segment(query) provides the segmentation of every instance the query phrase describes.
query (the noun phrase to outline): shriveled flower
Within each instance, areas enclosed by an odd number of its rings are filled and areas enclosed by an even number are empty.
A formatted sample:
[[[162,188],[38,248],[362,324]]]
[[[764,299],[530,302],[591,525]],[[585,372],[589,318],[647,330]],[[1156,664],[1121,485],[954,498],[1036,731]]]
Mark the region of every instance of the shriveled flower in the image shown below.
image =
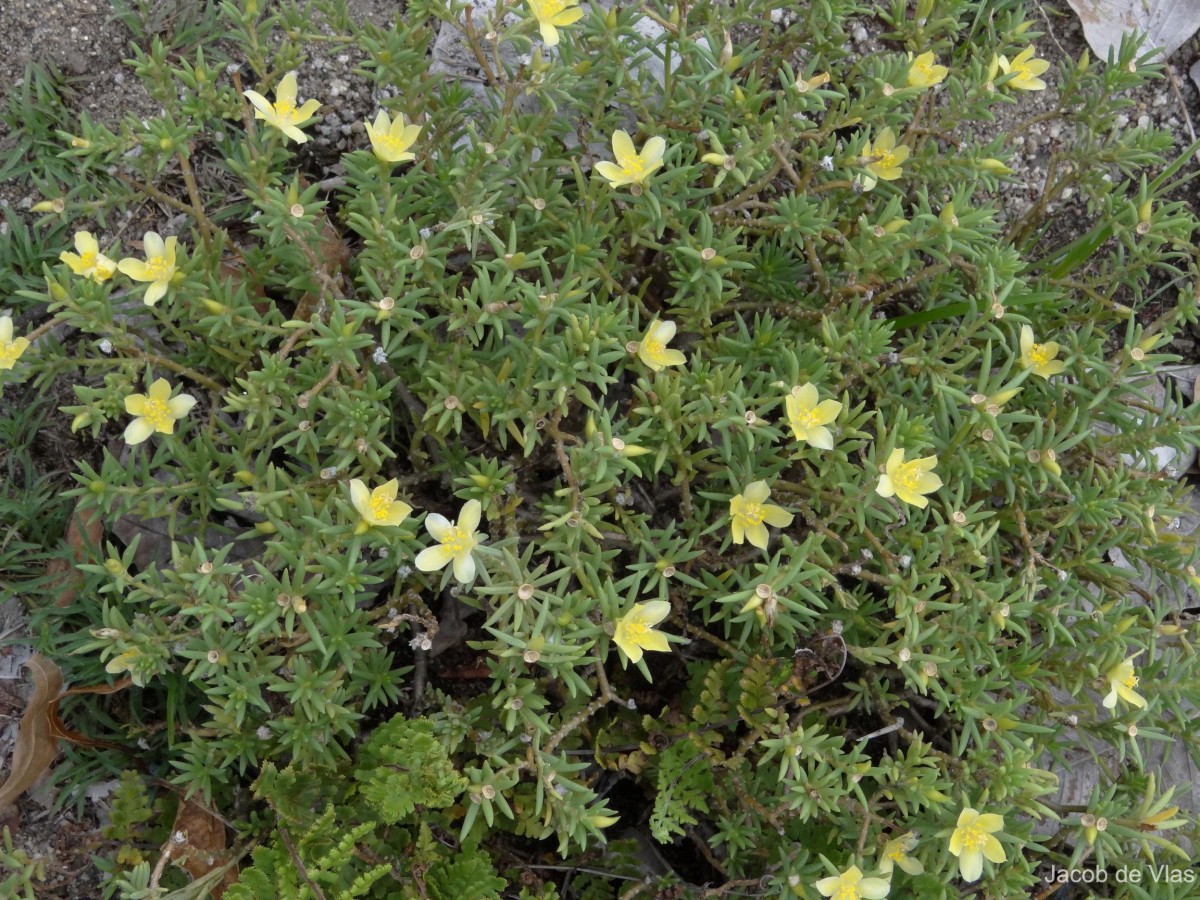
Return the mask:
[[[832,400],[819,401],[818,389],[813,384],[804,384],[794,389],[785,399],[785,405],[787,420],[797,440],[806,442],[820,449],[831,450],[834,446],[832,433],[825,426],[834,421],[841,411],[842,403]]]
[[[196,398],[188,394],[181,394],[172,398],[172,387],[166,379],[160,378],[151,384],[147,395],[131,394],[125,398],[124,405],[127,413],[136,417],[127,427],[124,433],[124,440],[131,445],[139,444],[155,433],[173,434],[176,421],[185,417],[196,404]]]
[[[918,840],[917,835],[911,831],[888,841],[883,848],[879,868],[880,873],[891,876],[894,867],[898,867],[909,875],[918,875],[923,873],[924,869],[921,862],[908,854],[917,846]]]
[[[676,335],[677,325],[670,321],[660,321],[656,319],[650,325],[638,345],[637,353],[642,362],[655,372],[669,366],[682,365],[687,361],[683,352],[665,347]]]
[[[821,879],[816,882],[816,888],[823,896],[833,898],[833,900],[880,900],[888,895],[890,888],[889,882],[883,879],[871,877],[864,877],[858,866],[853,866],[839,875]]]
[[[1026,91],[1042,90],[1046,88],[1046,84],[1039,76],[1046,72],[1051,65],[1047,60],[1034,58],[1035,47],[1031,44],[1010,62],[1006,57],[1000,56],[998,61],[1000,70],[1005,74],[1014,74],[1013,78],[1005,83],[1009,86]]]
[[[541,36],[547,45],[553,47],[559,43],[558,27],[570,25],[582,18],[583,10],[578,7],[579,0],[527,0],[530,9],[540,28]]]
[[[66,263],[74,274],[92,278],[97,282],[107,281],[117,270],[117,263],[101,253],[96,239],[88,230],[75,233],[74,243],[77,253],[66,251],[60,253],[60,260]]]
[[[606,161],[596,162],[595,170],[615,188],[625,185],[643,184],[653,172],[663,164],[666,142],[662,137],[651,137],[645,143],[640,153],[635,151],[629,134],[622,130],[618,130],[613,134],[612,143],[616,163]]]
[[[406,162],[415,159],[415,154],[407,151],[414,144],[422,129],[420,125],[410,123],[406,125],[402,114],[398,113],[394,122],[386,111],[381,110],[377,115],[374,123],[367,123],[366,128],[375,156],[383,162],[394,163]]]
[[[935,55],[931,50],[919,55],[914,59],[912,53],[907,54],[911,64],[907,79],[908,85],[913,87],[926,88],[942,83],[948,73],[948,68],[937,64]]]
[[[1056,359],[1060,349],[1058,342],[1035,343],[1032,329],[1028,324],[1021,327],[1020,340],[1021,361],[1024,367],[1033,369],[1034,373],[1047,379],[1064,371],[1066,367],[1065,363]]]
[[[949,852],[959,858],[959,872],[964,881],[973,882],[979,879],[982,873],[982,862],[984,857],[995,864],[1007,860],[1004,848],[993,834],[1002,830],[1004,825],[1002,816],[994,814],[982,814],[970,807],[966,807],[961,812],[949,843]]]
[[[887,127],[883,129],[874,143],[868,141],[863,150],[862,156],[866,161],[867,174],[861,173],[855,178],[865,192],[872,190],[880,179],[888,181],[899,179],[903,174],[901,166],[910,154],[910,149],[904,145],[896,146],[895,136],[891,128]]]
[[[352,479],[350,483],[351,502],[361,518],[355,532],[360,534],[375,526],[396,526],[402,523],[413,510],[409,504],[396,500],[398,481],[393,479],[370,491],[361,479]]]
[[[28,339],[21,337],[13,338],[13,322],[9,316],[0,317],[0,369],[12,369],[18,359],[30,345]]]
[[[760,480],[747,485],[743,493],[732,497],[730,505],[731,527],[734,544],[740,544],[747,540],[754,546],[761,549],[767,549],[769,536],[766,524],[776,527],[786,527],[792,523],[795,516],[780,507],[764,502],[770,497],[770,490],[765,481]]]
[[[165,295],[176,272],[176,259],[177,237],[171,236],[164,241],[156,232],[146,232],[143,239],[143,245],[147,257],[145,261],[130,257],[122,259],[118,264],[119,271],[135,281],[151,283],[143,298],[146,306],[152,306]]]
[[[451,522],[438,513],[430,513],[424,521],[428,533],[439,543],[420,552],[415,560],[416,567],[423,572],[437,571],[452,563],[454,576],[459,582],[468,583],[475,577],[477,566],[471,553],[479,542],[487,537],[477,532],[481,516],[481,503],[476,500],[469,500],[464,504],[457,522]]]
[[[636,604],[615,623],[614,642],[631,662],[636,663],[640,661],[645,650],[660,652],[669,651],[669,644],[664,634],[654,628],[670,614],[670,602],[660,600]]]
[[[923,508],[928,507],[928,499],[924,495],[939,489],[943,483],[939,476],[930,471],[936,466],[938,461],[936,455],[904,462],[905,450],[897,448],[892,451],[876,489],[879,495],[886,498],[895,496],[904,502]]]
[[[297,78],[295,71],[285,74],[275,89],[276,102],[272,104],[261,94],[252,90],[242,92],[255,108],[255,117],[278,129],[288,138],[300,143],[306,142],[310,138],[299,128],[310,121],[321,105],[317,99],[310,99],[297,109]]]
[[[1115,708],[1118,698],[1139,708],[1146,708],[1147,700],[1133,689],[1139,684],[1139,679],[1135,673],[1133,661],[1140,654],[1136,654],[1109,669],[1105,674],[1105,678],[1109,683],[1111,689],[1103,701],[1103,706],[1108,709]]]

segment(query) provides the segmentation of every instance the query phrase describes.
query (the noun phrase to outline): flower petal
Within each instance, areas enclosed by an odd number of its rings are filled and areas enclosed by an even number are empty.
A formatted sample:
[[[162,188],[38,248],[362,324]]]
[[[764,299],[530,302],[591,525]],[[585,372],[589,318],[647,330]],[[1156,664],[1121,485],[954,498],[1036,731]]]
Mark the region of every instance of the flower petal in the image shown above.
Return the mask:
[[[990,861],[994,863],[1000,863],[1006,861],[1006,854],[1002,845],[993,835],[989,834],[985,836],[982,850],[985,857]]]
[[[84,231],[76,233],[74,240],[74,244],[77,250],[82,255],[91,254],[98,254],[99,250],[98,243],[95,237],[90,232]]]
[[[440,570],[454,559],[454,553],[444,545],[440,544],[423,550],[415,558],[415,564],[420,571],[428,572]]]
[[[865,900],[882,900],[887,897],[890,889],[890,883],[882,879],[870,877],[872,878],[864,878],[858,883],[857,888],[860,897],[865,898]]]
[[[653,322],[647,331],[646,340],[656,340],[664,344],[668,343],[675,337],[677,330],[677,326],[675,322],[667,320]]]
[[[982,854],[978,851],[961,854],[959,858],[959,867],[960,875],[965,882],[973,882],[978,880],[982,873]]]
[[[164,378],[157,378],[150,386],[148,392],[148,396],[152,399],[165,404],[170,398],[171,390],[171,384]]]
[[[550,21],[539,21],[539,27],[540,33],[547,46],[554,47],[558,45],[559,41],[559,34],[554,24]]]
[[[637,158],[637,154],[635,150],[629,134],[623,130],[618,130],[613,133],[612,144],[615,158],[618,164],[624,167],[631,161]]]
[[[642,624],[652,627],[660,623],[669,615],[671,608],[669,601],[659,600],[654,600],[638,604],[634,607],[638,612],[638,617]]]
[[[138,444],[144,441],[153,433],[155,429],[147,419],[142,416],[133,420],[127,427],[124,433],[124,439],[127,444],[134,445]]]
[[[823,426],[818,425],[807,430],[806,440],[810,445],[819,449],[828,450],[832,450],[834,446],[833,436],[830,430]]]
[[[154,281],[147,290],[144,296],[144,304],[147,306],[153,306],[164,296],[168,288],[168,283],[161,281]]]
[[[656,652],[670,652],[670,645],[665,635],[660,631],[652,630],[641,636],[640,643],[641,647],[645,650]]]
[[[159,234],[155,232],[146,232],[144,236],[143,243],[144,251],[148,259],[165,255],[165,246],[163,240]]]
[[[760,549],[767,549],[769,542],[769,533],[765,525],[758,523],[749,526],[746,530],[746,535],[750,544]]]
[[[424,524],[429,534],[436,540],[440,542],[446,541],[452,535],[452,527],[449,521],[443,515],[436,513],[431,513],[426,516]]]
[[[879,482],[876,488],[876,492],[880,497],[889,498],[895,495],[895,491],[894,486],[890,477],[886,474],[881,474]]]
[[[473,499],[466,502],[462,509],[457,523],[459,527],[464,529],[470,533],[476,532],[480,523],[481,513],[481,505],[479,501]]]
[[[261,94],[252,90],[247,90],[242,93],[251,103],[255,108],[258,117],[266,118],[269,116],[274,116],[274,109],[271,103]]]
[[[975,826],[988,834],[1001,831],[1004,826],[1004,821],[1002,816],[995,814],[981,814],[975,821]]]
[[[779,507],[774,505],[766,505],[763,510],[763,517],[765,522],[770,525],[776,527],[786,527],[791,524],[794,519],[794,515]]]
[[[467,583],[474,579],[476,572],[476,564],[472,555],[468,552],[454,557],[453,570],[454,577],[461,583]]]
[[[641,157],[643,164],[646,168],[655,168],[661,164],[666,148],[666,143],[665,139],[659,136],[655,136],[648,139],[643,146],[641,153]]]
[[[750,483],[746,487],[743,494],[745,500],[750,503],[760,504],[767,500],[770,495],[770,489],[765,480],[761,480]]]
[[[413,508],[408,504],[401,501],[394,501],[386,514],[382,524],[389,526],[399,526],[411,513]]]
[[[136,416],[140,416],[144,414],[147,397],[142,394],[132,394],[124,398],[124,406],[127,413]]]
[[[370,497],[370,492],[363,481],[359,479],[352,479],[350,482],[350,490],[351,502],[354,508],[364,520],[370,517],[369,503]]]
[[[294,106],[297,95],[298,86],[297,83],[297,75],[295,71],[290,71],[280,81],[276,88],[275,92],[276,102],[287,100]]]
[[[151,280],[145,261],[130,257],[119,261],[117,265],[119,271],[135,281],[145,282]]]
[[[188,394],[181,394],[167,401],[168,410],[175,419],[181,419],[185,417],[197,403],[196,398]]]

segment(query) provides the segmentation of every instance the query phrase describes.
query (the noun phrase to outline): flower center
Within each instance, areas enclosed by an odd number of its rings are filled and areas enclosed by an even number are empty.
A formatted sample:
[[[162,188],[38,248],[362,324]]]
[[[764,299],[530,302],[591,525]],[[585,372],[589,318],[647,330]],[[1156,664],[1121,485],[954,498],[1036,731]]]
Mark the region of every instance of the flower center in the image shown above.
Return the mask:
[[[150,280],[156,282],[168,280],[173,273],[172,267],[164,256],[156,256],[148,259],[146,265],[147,274],[150,276]]]
[[[372,518],[379,522],[386,518],[391,506],[391,502],[385,496],[373,496],[370,500],[368,505]]]
[[[626,630],[631,639],[635,642],[639,642],[646,635],[649,630],[643,622],[639,621],[633,621],[626,624]]]
[[[1137,686],[1139,682],[1139,678],[1134,674],[1131,671],[1128,676],[1123,679],[1124,686],[1131,689]]]
[[[1040,344],[1036,344],[1029,350],[1029,357],[1033,362],[1035,366],[1042,366],[1050,361],[1050,357],[1046,350],[1044,345]]]
[[[895,477],[896,484],[907,492],[915,492],[919,481],[919,472],[911,465],[900,468]]]
[[[443,544],[456,556],[470,551],[474,543],[471,533],[464,528],[460,527],[454,527]]]
[[[815,410],[809,409],[798,411],[794,417],[796,424],[804,428],[812,428],[818,424]]]
[[[933,73],[932,70],[932,63],[922,60],[918,60],[915,64],[918,73],[926,77],[932,77]]]
[[[665,350],[665,346],[661,341],[651,338],[643,342],[644,350],[652,357],[657,357],[662,355]]]
[[[845,877],[843,877],[839,882],[837,889],[829,900],[860,900],[861,896],[858,888],[857,883]]]
[[[17,356],[15,344],[6,344],[0,343],[0,367],[9,367],[16,362]]]
[[[95,267],[97,260],[97,252],[85,252],[80,255],[81,266],[85,269],[90,269]]]
[[[646,171],[645,166],[640,156],[632,156],[622,161],[621,171],[624,176],[631,177],[635,177],[642,176]]]
[[[155,430],[160,430],[171,423],[173,419],[165,402],[154,398],[149,398],[146,402],[142,416]]]
[[[535,0],[533,5],[536,19],[549,19],[556,15],[564,9],[567,4],[564,0]]]
[[[964,850],[971,853],[980,851],[986,842],[986,834],[977,826],[970,826],[963,829],[962,839]]]
[[[757,503],[746,503],[743,507],[740,514],[741,518],[749,525],[756,525],[761,524],[764,518],[762,505]]]
[[[897,164],[896,154],[892,151],[887,151],[880,154],[874,166],[880,169],[889,169],[895,167]]]
[[[282,119],[286,120],[292,118],[296,110],[295,102],[282,98],[277,100],[274,106],[276,114]]]
[[[389,155],[400,155],[404,150],[403,142],[398,138],[390,134],[377,135],[377,140]]]

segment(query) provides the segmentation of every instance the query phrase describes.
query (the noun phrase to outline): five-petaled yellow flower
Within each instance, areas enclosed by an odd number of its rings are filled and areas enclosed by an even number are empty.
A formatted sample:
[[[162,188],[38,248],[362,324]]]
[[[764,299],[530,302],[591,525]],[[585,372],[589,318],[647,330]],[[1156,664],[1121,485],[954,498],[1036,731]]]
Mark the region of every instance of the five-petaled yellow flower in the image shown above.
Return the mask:
[[[97,282],[102,282],[112,277],[118,268],[116,262],[101,253],[96,239],[90,232],[80,231],[75,234],[74,243],[77,253],[66,251],[60,252],[60,260],[66,263],[74,274],[92,278]]]
[[[1003,847],[993,834],[1002,830],[1004,825],[1002,816],[994,814],[981,814],[973,808],[967,807],[962,810],[950,839],[949,852],[959,858],[959,872],[964,881],[971,882],[978,880],[982,872],[982,861],[984,857],[995,864],[1006,861],[1006,854]]]
[[[653,627],[665,619],[670,612],[670,602],[659,600],[636,603],[624,616],[617,621],[614,634],[614,642],[631,662],[636,663],[642,659],[644,650],[664,652],[669,650],[669,644],[664,634]]]
[[[1006,85],[1022,90],[1032,91],[1046,89],[1046,84],[1039,76],[1046,72],[1050,65],[1047,60],[1034,58],[1035,47],[1031,45],[1015,57],[1011,62],[1004,56],[999,57],[999,67],[1003,73],[1016,75]]]
[[[160,378],[150,385],[148,395],[134,394],[127,396],[124,401],[126,411],[136,417],[127,427],[124,433],[124,440],[131,445],[139,444],[155,433],[173,434],[176,420],[184,418],[198,401],[189,394],[181,394],[172,398],[172,387],[166,379]]]
[[[894,867],[898,867],[909,875],[918,875],[924,873],[923,863],[909,855],[918,843],[917,835],[911,831],[888,841],[883,848],[879,868],[880,873],[891,876]]]
[[[541,35],[547,45],[553,47],[559,43],[559,36],[557,28],[573,24],[583,16],[583,12],[578,5],[579,0],[527,0],[530,9],[539,24]]]
[[[145,232],[143,244],[147,259],[143,261],[132,257],[122,259],[118,264],[119,271],[136,281],[149,282],[150,286],[144,296],[144,303],[148,306],[152,306],[165,295],[176,272],[176,258],[177,238],[173,236],[169,237],[164,241],[160,235],[154,232]]]
[[[948,67],[937,64],[935,54],[931,51],[918,55],[914,60],[912,52],[908,54],[911,64],[907,79],[908,85],[913,87],[926,88],[942,83],[948,73]]]
[[[1146,708],[1147,700],[1133,689],[1140,683],[1133,666],[1133,662],[1137,654],[1110,668],[1104,676],[1110,685],[1110,691],[1103,701],[1103,706],[1108,709],[1115,708],[1118,698],[1139,708]]]
[[[733,497],[730,504],[731,526],[734,543],[741,545],[746,539],[754,546],[761,549],[767,549],[769,536],[766,526],[785,527],[792,523],[794,516],[780,507],[764,502],[770,497],[770,490],[765,481],[760,480],[747,485],[743,493]]]
[[[281,80],[275,90],[276,101],[273,105],[261,94],[250,89],[243,92],[255,108],[255,118],[264,120],[270,125],[280,130],[286,137],[303,144],[310,138],[299,128],[309,122],[321,105],[318,100],[310,99],[297,109],[297,80],[295,71],[286,74]]]
[[[486,535],[479,535],[477,531],[481,516],[481,503],[476,500],[469,500],[464,505],[456,523],[435,512],[426,516],[425,525],[428,532],[439,543],[420,552],[414,561],[418,569],[425,572],[440,570],[452,561],[454,577],[460,582],[467,583],[475,577],[477,566],[472,554],[473,550]]]
[[[862,157],[867,160],[866,167],[870,174],[859,174],[858,179],[864,191],[872,190],[879,179],[890,181],[899,179],[902,175],[902,164],[909,157],[910,149],[904,145],[897,146],[894,133],[890,127],[885,127],[873,144],[869,140],[863,150]]]
[[[393,479],[370,491],[361,479],[352,479],[350,483],[351,502],[361,518],[355,532],[361,534],[373,526],[395,526],[401,524],[413,510],[409,504],[396,500],[398,481]]]
[[[12,369],[18,359],[31,343],[26,338],[22,337],[13,338],[13,323],[11,318],[3,315],[0,319],[0,369]]]
[[[406,162],[415,159],[415,154],[408,152],[422,130],[422,126],[413,123],[405,124],[403,115],[398,113],[395,121],[391,120],[387,112],[380,110],[374,123],[367,123],[366,128],[375,156],[383,162],[394,163]]]
[[[1040,344],[1035,343],[1032,329],[1028,324],[1021,327],[1020,339],[1021,361],[1024,367],[1033,369],[1034,373],[1047,379],[1064,371],[1066,367],[1065,363],[1056,359],[1060,348],[1058,343],[1052,341]]]
[[[923,508],[928,506],[928,498],[923,496],[939,489],[943,483],[939,476],[930,471],[938,464],[936,455],[904,462],[905,450],[897,448],[892,451],[876,489],[879,495],[886,498],[896,496],[902,501]]]
[[[596,162],[596,171],[615,188],[625,185],[635,185],[644,183],[652,173],[662,165],[666,146],[665,138],[652,137],[646,141],[640,153],[635,151],[629,134],[622,130],[618,130],[613,134],[612,143],[616,163],[606,161]]]
[[[670,321],[661,321],[657,320],[652,321],[641,341],[637,344],[637,355],[651,370],[658,371],[668,366],[682,365],[687,361],[683,352],[665,347],[676,335],[677,325]]]
[[[888,895],[890,888],[889,882],[883,879],[864,876],[858,867],[852,865],[849,869],[839,875],[820,879],[815,886],[822,895],[837,900],[880,900]]]
[[[834,446],[832,433],[825,426],[834,421],[841,411],[842,405],[839,401],[827,400],[818,402],[819,396],[817,388],[811,384],[805,384],[794,388],[785,400],[785,405],[788,422],[797,440],[806,442],[820,449],[831,450]]]

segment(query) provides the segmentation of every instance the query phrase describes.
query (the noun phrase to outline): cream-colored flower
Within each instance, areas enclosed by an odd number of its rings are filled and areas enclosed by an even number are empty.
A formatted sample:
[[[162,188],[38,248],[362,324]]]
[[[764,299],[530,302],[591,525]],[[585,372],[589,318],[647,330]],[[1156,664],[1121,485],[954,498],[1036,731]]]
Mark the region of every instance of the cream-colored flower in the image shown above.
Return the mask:
[[[30,345],[29,340],[23,337],[13,337],[13,323],[11,318],[3,315],[0,319],[0,370],[12,369],[18,359]]]
[[[665,347],[676,335],[677,325],[670,321],[660,321],[656,319],[651,323],[637,348],[638,357],[652,370],[658,371],[668,366],[682,365],[687,361],[683,352]]]
[[[172,398],[172,387],[166,379],[160,378],[151,384],[147,395],[133,393],[124,399],[126,412],[136,417],[127,427],[124,433],[124,440],[131,445],[139,444],[155,433],[173,434],[176,420],[184,418],[196,404],[196,398],[185,393]]]
[[[570,25],[582,18],[583,10],[578,7],[579,0],[526,0],[539,26],[542,38],[548,46],[556,46],[559,42],[558,28]]]
[[[613,640],[631,662],[636,663],[642,659],[644,650],[664,652],[669,650],[669,643],[662,632],[655,630],[655,626],[665,619],[670,612],[670,604],[666,601],[657,600],[636,604],[623,616],[617,621]]]
[[[882,850],[879,868],[880,873],[890,876],[897,865],[901,870],[910,875],[918,875],[924,873],[923,863],[909,855],[917,845],[918,841],[917,835],[911,831],[888,841]]]
[[[361,479],[352,479],[350,483],[351,501],[361,518],[355,532],[360,534],[375,526],[396,526],[402,523],[412,511],[412,506],[396,499],[398,488],[398,481],[393,479],[370,491]]]
[[[841,411],[842,403],[832,400],[819,401],[819,392],[813,384],[805,384],[794,388],[785,400],[787,420],[797,440],[806,442],[819,449],[830,450],[834,447],[832,432],[825,426],[834,421]]]
[[[836,876],[827,877],[816,882],[816,888],[824,896],[836,900],[880,900],[887,897],[890,890],[890,883],[882,878],[864,877],[858,866],[852,866],[847,870]]]
[[[984,857],[995,864],[1007,860],[1003,847],[993,834],[1002,830],[1004,826],[1003,817],[995,814],[981,814],[973,808],[966,807],[961,812],[949,843],[949,852],[959,858],[959,872],[965,882],[976,882],[982,874],[982,862]]]
[[[856,179],[864,191],[871,191],[880,179],[888,181],[897,180],[903,175],[902,164],[910,156],[910,149],[904,145],[897,146],[895,135],[890,127],[885,127],[874,142],[867,141],[862,154],[868,174],[859,174]]]
[[[375,156],[383,162],[398,163],[415,159],[415,154],[408,152],[420,134],[422,126],[415,124],[405,124],[403,115],[398,113],[394,121],[389,118],[388,112],[380,110],[374,123],[367,123],[366,128]]]
[[[1047,60],[1034,58],[1035,47],[1031,45],[1015,57],[1011,62],[1005,56],[1000,56],[998,61],[1000,69],[1006,74],[1015,76],[1005,84],[1018,89],[1030,91],[1046,89],[1046,84],[1039,76],[1046,72],[1051,65]]]
[[[596,163],[596,171],[614,187],[644,183],[654,171],[663,164],[663,158],[666,148],[666,141],[661,137],[651,137],[645,143],[640,153],[635,151],[629,134],[622,130],[618,130],[613,134],[612,143],[616,162],[602,161]]]
[[[731,526],[733,542],[740,545],[747,539],[755,547],[766,549],[768,545],[769,535],[766,525],[777,527],[786,527],[792,523],[795,516],[778,506],[766,503],[770,495],[770,490],[765,481],[760,480],[747,485],[743,493],[733,497],[730,504]]]
[[[303,144],[310,138],[299,128],[310,121],[321,105],[318,100],[310,99],[297,109],[297,77],[294,71],[286,74],[279,83],[275,91],[276,99],[274,105],[261,94],[252,90],[242,92],[255,108],[255,117],[280,130],[286,137]]]
[[[97,282],[108,280],[117,270],[117,263],[101,253],[96,239],[90,232],[80,231],[75,234],[74,243],[77,253],[66,251],[60,252],[60,260],[66,263],[74,274],[92,278]]]
[[[476,500],[469,500],[464,505],[457,522],[451,522],[441,515],[433,513],[426,516],[425,525],[428,532],[439,543],[420,552],[414,561],[419,570],[426,572],[439,570],[452,562],[454,576],[459,582],[466,583],[472,581],[476,574],[477,566],[472,554],[479,541],[487,537],[477,533],[481,515],[481,503]]]
[[[922,495],[938,490],[943,483],[939,476],[930,471],[936,466],[938,461],[936,455],[904,462],[905,450],[897,448],[893,450],[886,464],[885,473],[881,475],[876,491],[881,496],[886,498],[895,496],[904,502],[923,508],[928,507],[928,498]]]
[[[1134,670],[1133,662],[1139,654],[1135,654],[1112,667],[1105,674],[1105,678],[1109,683],[1111,689],[1103,701],[1103,706],[1108,709],[1115,708],[1118,698],[1139,708],[1146,708],[1147,700],[1133,689],[1139,684],[1139,679]]]
[[[1056,359],[1060,349],[1059,343],[1052,341],[1040,344],[1035,343],[1033,331],[1029,325],[1022,325],[1020,335],[1021,364],[1026,368],[1032,368],[1035,374],[1047,379],[1064,371],[1066,366],[1063,361]]]
[[[122,259],[118,264],[119,270],[134,281],[151,283],[144,296],[144,303],[148,306],[152,306],[167,293],[176,272],[176,260],[177,238],[173,236],[167,238],[165,242],[156,232],[146,232],[143,239],[143,244],[147,259],[143,261],[132,257]]]

